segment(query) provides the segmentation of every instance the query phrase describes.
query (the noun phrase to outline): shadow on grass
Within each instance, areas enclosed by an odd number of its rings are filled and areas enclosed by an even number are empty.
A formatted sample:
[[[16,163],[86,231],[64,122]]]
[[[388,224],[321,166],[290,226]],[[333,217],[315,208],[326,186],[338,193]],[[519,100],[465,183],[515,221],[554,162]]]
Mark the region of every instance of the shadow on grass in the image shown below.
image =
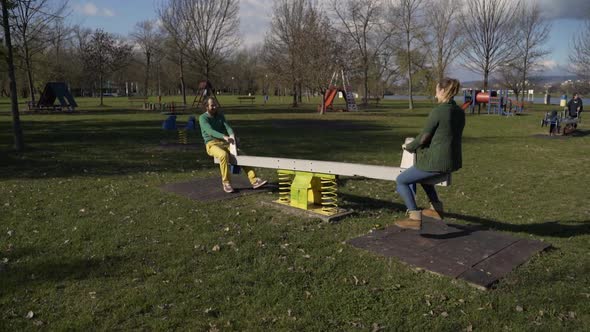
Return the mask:
[[[27,151],[23,154],[0,151],[0,179],[110,175],[123,175],[142,172],[157,172],[165,170],[177,170],[181,172],[186,170],[215,167],[203,149],[197,146],[203,143],[199,130],[189,132],[189,143],[196,145],[186,150],[160,148],[162,141],[174,142],[177,138],[177,131],[164,131],[160,128],[163,120],[125,120],[72,118],[53,122],[33,121],[23,121]],[[381,156],[384,146],[370,142],[402,142],[404,138],[390,125],[376,125],[371,121],[354,121],[335,119],[269,119],[265,120],[238,120],[230,122],[242,140],[244,149],[251,155],[327,160],[349,161],[349,153]],[[11,142],[11,124],[3,121],[0,125],[0,141]],[[267,138],[260,141],[259,137]]]
[[[506,222],[502,222],[486,218],[455,213],[446,213],[445,217],[466,221],[470,223],[477,224],[475,228],[471,225],[463,228],[465,232],[469,232],[474,229],[488,229],[516,233],[524,233],[544,237],[553,237],[566,238],[586,235],[590,234],[590,220],[582,221],[549,221],[531,224],[514,224]],[[347,207],[360,211],[386,209],[401,211],[405,211],[407,209],[405,205],[395,202],[349,194],[340,194],[340,197],[347,202]],[[452,225],[458,228],[462,226]]]
[[[582,221],[548,221],[539,223],[527,224],[515,224],[507,223],[475,216],[471,216],[454,213],[447,213],[446,216],[478,224],[490,229],[491,229],[516,233],[525,233],[545,237],[555,237],[566,238],[580,236],[590,234],[590,220]]]
[[[44,282],[58,282],[58,289],[60,284],[69,281],[111,277],[116,275],[124,264],[122,257],[114,256],[108,256],[101,259],[95,258],[87,259],[77,258],[66,261],[56,258],[54,260],[44,261],[37,264],[29,263],[9,263],[4,266],[4,271],[0,271],[0,281],[3,293],[12,291],[37,284],[45,287]],[[11,261],[16,261],[16,259],[11,259]]]
[[[577,130],[573,132],[571,136],[576,137],[585,137],[590,135],[590,130]]]

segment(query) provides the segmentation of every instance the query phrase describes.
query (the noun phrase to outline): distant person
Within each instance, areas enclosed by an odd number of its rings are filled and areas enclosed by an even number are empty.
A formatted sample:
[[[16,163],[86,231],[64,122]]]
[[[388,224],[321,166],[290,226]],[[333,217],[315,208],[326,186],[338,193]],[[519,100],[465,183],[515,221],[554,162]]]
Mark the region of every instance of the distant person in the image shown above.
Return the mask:
[[[571,119],[575,119],[571,125],[572,126],[573,126],[574,131],[577,127],[577,119],[582,111],[583,111],[583,105],[581,97],[580,99],[578,92],[574,93],[573,97],[567,104],[566,111],[567,109],[567,118]],[[564,132],[565,134],[565,130],[564,128]]]
[[[567,103],[568,117],[573,118],[577,118],[579,114],[583,111],[583,106],[582,99],[580,98],[578,93],[574,93],[573,98]]]
[[[206,151],[208,155],[218,159],[221,174],[223,190],[227,193],[232,193],[234,190],[231,184],[231,178],[229,168],[229,159],[230,153],[229,148],[230,144],[234,144],[234,132],[226,120],[222,112],[217,110],[217,105],[214,99],[209,97],[206,102],[206,112],[199,117],[199,123],[201,131],[206,147]],[[247,167],[242,167],[254,189],[261,187],[268,182],[258,178],[254,170]]]
[[[432,110],[422,131],[412,142],[402,145],[403,149],[416,154],[416,164],[403,172],[397,177],[397,191],[403,199],[408,211],[409,217],[395,222],[398,227],[418,230],[421,229],[423,215],[442,220],[443,216],[443,204],[439,199],[434,185],[423,183],[429,180],[456,171],[462,167],[462,135],[465,124],[465,113],[455,102],[453,98],[460,90],[460,83],[457,79],[445,78],[436,85],[436,95],[439,105]],[[430,201],[430,208],[422,211],[418,209],[415,198],[415,193],[412,189],[417,183],[421,184]]]
[[[552,110],[551,112],[546,114],[545,122],[549,124],[549,132],[550,136],[552,136],[559,132],[559,127],[560,119],[557,111],[556,110]]]

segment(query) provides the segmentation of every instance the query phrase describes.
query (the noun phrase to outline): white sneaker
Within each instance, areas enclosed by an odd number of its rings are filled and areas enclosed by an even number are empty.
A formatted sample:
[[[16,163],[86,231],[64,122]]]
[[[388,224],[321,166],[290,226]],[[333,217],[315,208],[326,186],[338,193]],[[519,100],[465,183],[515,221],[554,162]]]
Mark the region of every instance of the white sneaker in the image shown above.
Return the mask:
[[[234,191],[234,190],[230,183],[223,182],[223,190],[227,193],[233,193]]]
[[[261,187],[265,185],[268,182],[265,180],[263,180],[259,178],[255,178],[255,182],[253,183],[252,184],[253,189],[256,189]]]

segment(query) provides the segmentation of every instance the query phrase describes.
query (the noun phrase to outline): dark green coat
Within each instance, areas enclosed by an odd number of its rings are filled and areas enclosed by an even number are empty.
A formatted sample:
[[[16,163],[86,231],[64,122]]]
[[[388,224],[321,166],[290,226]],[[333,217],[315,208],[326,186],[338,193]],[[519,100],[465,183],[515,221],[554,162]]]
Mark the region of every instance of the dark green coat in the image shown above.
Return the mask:
[[[449,173],[457,170],[462,167],[462,135],[465,124],[465,113],[452,99],[450,102],[438,105],[430,114],[422,133],[413,141],[406,146],[406,150],[417,154],[417,159],[415,167],[424,171]],[[432,137],[429,143],[421,144],[421,140],[424,134],[431,134]]]

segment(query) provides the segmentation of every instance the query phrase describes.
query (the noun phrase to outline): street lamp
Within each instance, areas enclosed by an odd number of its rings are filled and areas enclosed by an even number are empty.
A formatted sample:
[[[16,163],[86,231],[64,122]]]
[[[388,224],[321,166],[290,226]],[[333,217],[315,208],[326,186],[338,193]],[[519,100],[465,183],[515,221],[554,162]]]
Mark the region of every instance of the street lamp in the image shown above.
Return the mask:
[[[234,84],[234,78],[232,75],[232,85],[231,87],[232,91],[232,95],[236,94],[235,93]]]

